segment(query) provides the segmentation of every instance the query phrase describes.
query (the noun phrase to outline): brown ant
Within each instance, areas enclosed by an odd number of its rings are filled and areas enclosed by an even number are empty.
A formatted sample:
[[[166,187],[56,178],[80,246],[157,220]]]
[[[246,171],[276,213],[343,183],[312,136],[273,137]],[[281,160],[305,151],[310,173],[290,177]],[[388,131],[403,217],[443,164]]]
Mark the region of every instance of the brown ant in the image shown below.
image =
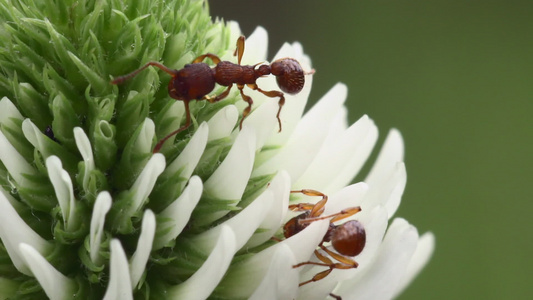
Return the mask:
[[[361,253],[364,248],[366,241],[366,233],[362,224],[356,220],[351,220],[340,225],[332,224],[335,222],[351,216],[361,211],[361,207],[351,207],[330,215],[322,216],[325,209],[325,205],[328,199],[327,195],[315,190],[307,189],[300,190],[290,192],[292,193],[301,193],[308,196],[322,196],[321,200],[315,204],[307,203],[302,203],[291,205],[288,208],[293,211],[303,211],[305,212],[292,218],[283,227],[285,239],[298,233],[307,227],[311,223],[316,221],[330,218],[330,222],[329,227],[318,247],[337,262],[336,263],[317,249],[314,252],[315,256],[322,262],[317,262],[309,261],[300,263],[293,266],[295,268],[305,265],[315,265],[328,267],[329,269],[318,273],[310,279],[299,284],[300,286],[323,279],[332,272],[333,269],[350,269],[358,267],[358,263],[347,256],[353,257]],[[336,251],[329,250],[323,243],[331,242],[331,244]],[[331,297],[341,300],[341,297],[330,293]]]
[[[149,66],[157,67],[172,76],[168,86],[169,95],[173,98],[184,102],[186,117],[186,121],[184,125],[166,136],[158,142],[153,151],[154,153],[158,152],[165,141],[171,137],[188,128],[191,124],[191,117],[189,107],[190,100],[206,100],[211,103],[217,102],[227,97],[233,85],[236,84],[244,101],[249,105],[244,109],[242,118],[239,126],[242,130],[242,124],[247,115],[251,112],[253,101],[251,97],[244,94],[243,89],[245,85],[252,89],[260,92],[268,97],[279,97],[279,108],[276,116],[279,124],[279,131],[281,131],[280,113],[285,101],[284,94],[279,91],[264,91],[257,86],[256,79],[271,74],[275,76],[279,87],[284,93],[295,94],[302,90],[305,82],[305,75],[313,74],[314,70],[305,73],[299,63],[294,58],[281,58],[269,64],[241,65],[241,60],[244,52],[245,36],[240,36],[237,41],[237,47],[234,53],[238,58],[238,64],[227,61],[223,61],[216,55],[209,53],[199,56],[190,64],[186,64],[183,69],[177,70],[171,69],[157,62],[151,61],[140,68],[126,75],[120,76],[111,81],[112,84],[118,84],[133,77]],[[215,83],[229,87],[217,97],[208,95],[215,87]],[[209,57],[216,66],[212,68],[202,61]]]

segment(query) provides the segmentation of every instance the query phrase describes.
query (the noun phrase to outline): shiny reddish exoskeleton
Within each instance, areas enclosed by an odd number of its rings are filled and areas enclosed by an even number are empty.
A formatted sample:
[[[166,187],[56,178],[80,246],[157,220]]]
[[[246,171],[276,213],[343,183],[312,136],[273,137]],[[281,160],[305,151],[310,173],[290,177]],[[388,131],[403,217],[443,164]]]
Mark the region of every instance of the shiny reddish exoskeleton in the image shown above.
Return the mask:
[[[308,196],[322,196],[321,200],[315,204],[307,203],[302,203],[289,206],[289,210],[305,212],[292,218],[284,226],[284,237],[288,238],[298,233],[315,221],[327,219],[330,219],[329,227],[318,247],[328,255],[325,255],[317,249],[314,253],[320,262],[309,261],[300,263],[294,266],[294,268],[306,265],[316,265],[330,268],[318,273],[309,280],[298,284],[301,286],[322,279],[331,273],[333,269],[350,269],[358,267],[358,263],[350,258],[361,253],[365,246],[366,242],[366,233],[362,224],[356,220],[351,220],[339,225],[333,223],[351,216],[362,210],[360,207],[351,207],[334,214],[322,216],[328,196],[318,191],[307,189],[302,190],[292,191],[290,193],[301,193]],[[331,242],[332,247],[335,251],[328,249],[323,243]],[[341,300],[340,296],[329,294],[334,298]],[[337,261],[335,263],[331,258]]]
[[[243,121],[250,113],[253,102],[252,98],[242,92],[245,86],[258,91],[268,97],[278,97],[279,108],[276,116],[279,124],[279,131],[281,131],[281,124],[280,113],[285,101],[284,93],[293,94],[299,93],[303,89],[305,82],[305,75],[313,74],[314,70],[305,73],[298,61],[292,58],[281,58],[269,64],[241,65],[241,61],[244,51],[245,39],[242,35],[238,40],[234,55],[238,56],[238,64],[227,61],[221,61],[219,57],[209,53],[199,56],[190,64],[179,70],[171,69],[157,62],[149,62],[140,68],[126,75],[115,78],[111,83],[119,84],[133,77],[143,70],[150,66],[159,68],[172,76],[168,86],[169,95],[173,98],[184,102],[186,113],[186,121],[184,125],[166,136],[158,142],[153,151],[158,152],[165,141],[171,137],[188,128],[191,124],[191,117],[188,103],[192,100],[206,100],[212,103],[222,100],[228,95],[233,85],[236,84],[242,98],[248,105],[244,110],[240,125],[241,129]],[[271,74],[276,77],[277,83],[282,92],[274,90],[270,91],[265,91],[259,88],[256,83],[257,78]],[[209,96],[215,87],[215,83],[229,88],[217,96]],[[216,65],[212,68],[203,62],[207,57]]]

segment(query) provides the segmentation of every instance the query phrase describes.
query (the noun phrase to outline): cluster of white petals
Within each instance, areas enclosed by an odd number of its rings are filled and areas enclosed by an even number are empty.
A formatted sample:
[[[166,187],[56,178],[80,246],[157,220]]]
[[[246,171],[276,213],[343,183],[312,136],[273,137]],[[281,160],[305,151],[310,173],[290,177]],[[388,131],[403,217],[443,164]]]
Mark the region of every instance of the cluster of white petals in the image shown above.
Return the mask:
[[[142,227],[136,251],[128,258],[119,239],[113,239],[109,246],[111,255],[109,259],[110,277],[105,299],[133,299],[132,290],[140,283],[151,252],[165,247],[182,233],[203,193],[218,199],[241,199],[250,179],[261,175],[276,174],[265,190],[253,201],[233,217],[193,237],[192,242],[207,258],[202,266],[187,280],[168,289],[168,299],[207,299],[216,288],[218,295],[234,298],[265,299],[326,299],[331,292],[346,299],[390,299],[399,294],[428,261],[434,246],[433,234],[419,235],[415,227],[403,219],[393,217],[399,205],[406,181],[402,138],[397,130],[390,131],[370,172],[363,183],[350,184],[367,160],[377,141],[378,131],[373,121],[365,115],[352,125],[347,124],[346,86],[338,83],[307,113],[303,114],[313,78],[307,75],[305,88],[298,95],[286,95],[286,103],[282,110],[283,132],[277,133],[277,102],[257,92],[245,90],[254,100],[254,109],[240,131],[237,125],[239,113],[246,103],[226,106],[205,123],[199,124],[188,144],[176,159],[167,162],[162,154],[153,154],[129,190],[134,196],[128,213],[142,209],[158,179],[179,170],[186,179],[183,192],[174,202],[157,214],[147,209],[142,212]],[[313,254],[328,228],[329,220],[316,221],[301,232],[259,252],[230,267],[231,260],[236,254],[269,241],[293,214],[288,212],[290,190],[303,188],[319,190],[329,196],[325,214],[335,213],[347,207],[361,206],[362,211],[345,220],[356,219],[363,224],[366,232],[366,245],[362,253],[354,258],[359,264],[358,268],[347,270],[335,270],[325,279],[298,287],[298,283],[307,280],[325,268],[320,266],[293,268],[295,264],[313,259]],[[75,291],[75,282],[55,269],[45,258],[51,250],[49,243],[32,230],[17,214],[17,203],[3,187],[0,191],[0,237],[17,269],[22,273],[36,278],[50,299],[70,299]],[[65,228],[76,225],[76,203],[72,183],[59,158],[52,153],[42,153],[46,160],[46,167],[57,198]],[[97,266],[105,260],[101,253],[106,217],[114,201],[107,190],[96,196],[90,226],[90,258]],[[228,154],[211,176],[204,182],[193,173],[209,142],[223,137],[230,137],[234,142]],[[15,182],[26,180],[21,174],[30,174],[34,171],[0,131],[0,159]],[[29,119],[24,119],[8,98],[0,100],[0,123],[22,120],[24,135],[38,150],[43,135]],[[267,32],[259,27],[246,41],[243,64],[253,64],[266,60]],[[93,151],[88,138],[81,128],[76,128],[74,134],[79,152],[85,164],[85,172],[90,172],[94,165]],[[309,58],[304,54],[300,43],[284,44],[274,58],[295,57],[307,71],[311,69]],[[149,152],[155,132],[154,123],[147,118],[139,135],[138,144]],[[258,85],[264,90],[278,89],[274,78],[269,76],[258,80]],[[209,224],[224,217],[230,211],[221,211],[207,216],[202,222]],[[178,102],[168,112],[181,116],[183,112],[182,103]],[[318,200],[304,195],[290,201],[311,202]],[[241,33],[234,22],[231,26],[234,42]],[[227,59],[234,60],[229,53]]]

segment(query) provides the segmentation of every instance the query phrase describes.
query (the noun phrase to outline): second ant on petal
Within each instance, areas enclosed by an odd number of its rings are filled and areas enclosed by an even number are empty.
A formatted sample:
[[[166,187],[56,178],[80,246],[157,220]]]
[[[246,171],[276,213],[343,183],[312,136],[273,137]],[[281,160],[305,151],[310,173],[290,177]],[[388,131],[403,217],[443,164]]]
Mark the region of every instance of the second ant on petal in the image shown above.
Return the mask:
[[[268,97],[278,97],[279,108],[276,116],[279,124],[279,131],[281,131],[281,124],[280,113],[285,101],[284,93],[293,94],[299,93],[303,89],[306,75],[314,74],[314,70],[304,72],[299,62],[292,58],[281,58],[269,64],[241,65],[242,56],[244,52],[245,36],[240,36],[237,42],[237,48],[234,53],[238,58],[238,64],[227,61],[223,61],[216,55],[209,53],[199,56],[190,64],[179,70],[171,69],[158,62],[153,61],[126,75],[117,77],[110,83],[119,84],[133,77],[148,67],[153,66],[158,68],[169,74],[172,78],[168,85],[169,96],[184,103],[186,118],[185,124],[162,139],[157,143],[153,151],[154,153],[158,152],[166,140],[191,126],[191,115],[188,104],[192,100],[206,100],[211,103],[217,102],[227,97],[233,85],[236,84],[243,100],[249,104],[244,110],[240,123],[240,129],[244,120],[251,111],[253,102],[252,98],[242,92],[245,86],[258,91]],[[256,83],[256,79],[271,74],[275,76],[279,87],[283,92],[274,90],[270,91],[265,91],[259,88]],[[228,86],[226,90],[217,96],[209,96],[215,87],[215,83],[224,86]],[[212,68],[203,62],[207,57],[216,65]]]
[[[366,233],[362,224],[356,220],[351,220],[339,225],[335,225],[334,222],[347,218],[362,210],[359,206],[344,209],[337,213],[323,216],[328,197],[324,194],[318,191],[309,189],[301,189],[290,193],[301,193],[308,196],[320,196],[323,198],[315,204],[307,203],[302,203],[291,205],[288,208],[293,211],[303,211],[303,213],[296,216],[291,219],[285,224],[283,229],[285,238],[288,238],[298,233],[314,222],[319,220],[330,219],[330,224],[328,229],[322,240],[318,246],[321,249],[317,249],[313,252],[320,262],[309,261],[300,263],[293,266],[295,268],[306,265],[314,265],[328,267],[328,269],[318,273],[310,279],[299,284],[300,286],[323,279],[335,269],[350,269],[358,267],[358,263],[351,258],[361,253],[365,246],[366,240]],[[323,244],[331,241],[331,245],[335,251],[329,249]],[[338,300],[342,300],[340,296],[330,293],[330,296]]]

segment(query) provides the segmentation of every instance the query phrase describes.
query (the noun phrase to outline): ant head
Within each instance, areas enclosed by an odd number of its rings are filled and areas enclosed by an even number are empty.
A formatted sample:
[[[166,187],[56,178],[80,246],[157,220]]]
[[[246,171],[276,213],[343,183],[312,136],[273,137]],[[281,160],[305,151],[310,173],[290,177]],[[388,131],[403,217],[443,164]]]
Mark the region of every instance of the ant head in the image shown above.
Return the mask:
[[[281,90],[289,94],[296,94],[302,90],[305,82],[305,75],[298,61],[292,58],[282,58],[273,62],[270,67],[271,69],[271,73],[276,77],[277,83]]]
[[[358,220],[352,220],[337,226],[332,234],[331,238],[331,242],[335,250],[341,254],[348,256],[355,256],[361,253],[365,246],[366,242],[366,234],[365,230],[363,226]]]

